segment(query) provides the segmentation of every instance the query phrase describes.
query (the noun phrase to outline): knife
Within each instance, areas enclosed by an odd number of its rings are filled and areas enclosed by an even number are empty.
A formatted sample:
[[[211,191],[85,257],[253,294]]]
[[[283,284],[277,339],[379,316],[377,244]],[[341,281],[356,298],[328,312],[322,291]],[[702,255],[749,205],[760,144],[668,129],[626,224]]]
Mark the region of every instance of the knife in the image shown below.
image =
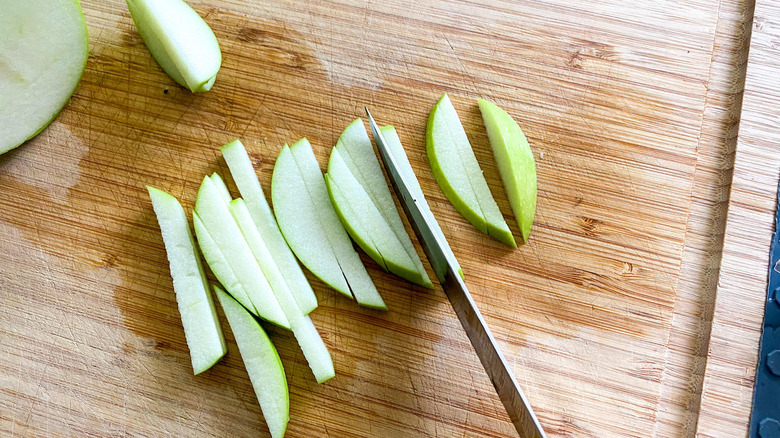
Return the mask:
[[[767,293],[763,331],[760,341],[760,354],[756,372],[755,385],[749,433],[749,438],[780,438],[780,381],[780,193],[779,193],[774,232],[769,257],[770,261],[769,268]]]
[[[456,268],[457,264],[453,255],[444,250],[444,237],[433,232],[431,224],[435,219],[420,208],[418,199],[410,191],[409,186],[368,108],[366,108],[370,126],[382,161],[395,191],[440,283],[444,290],[482,364],[486,371],[519,435],[523,438],[547,438],[531,406],[511,372],[505,359]]]

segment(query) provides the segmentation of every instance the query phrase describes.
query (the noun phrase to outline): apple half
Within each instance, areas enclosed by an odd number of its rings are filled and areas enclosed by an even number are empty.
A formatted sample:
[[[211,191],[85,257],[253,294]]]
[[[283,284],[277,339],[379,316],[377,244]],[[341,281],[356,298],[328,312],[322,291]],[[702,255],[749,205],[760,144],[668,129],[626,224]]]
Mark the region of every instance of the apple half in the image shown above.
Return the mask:
[[[213,178],[205,176],[197,195],[193,216],[196,223],[195,231],[205,259],[218,279],[236,299],[243,300],[248,297],[249,304],[241,302],[250,310],[255,309],[257,315],[276,325],[289,329],[290,325],[273,293],[272,289],[257,262],[238,225],[231,214],[223,192]]]
[[[271,193],[274,210],[279,227],[288,244],[300,261],[321,280],[346,296],[357,300],[360,305],[380,309],[388,309],[367,272],[347,233],[341,223],[330,199],[324,178],[309,142],[304,138],[290,146],[285,145],[276,161],[272,177]]]
[[[395,128],[389,125],[380,127],[380,131],[386,143],[387,147],[394,158],[404,179],[409,185],[409,189],[411,193],[419,202],[418,204],[422,213],[430,219],[429,223],[433,232],[443,244],[444,251],[452,256],[452,260],[455,260],[455,267],[462,279],[464,276],[463,271],[453,253],[451,248],[440,227],[438,222],[435,218],[425,197]]]
[[[307,315],[318,306],[317,299],[309,283],[295,257],[281,233],[275,218],[268,204],[249,156],[243,144],[236,140],[221,147],[222,153],[249,212],[250,217],[255,224],[262,240],[266,245],[287,286],[292,293],[301,311]]]
[[[227,318],[266,422],[272,437],[279,438],[284,436],[289,420],[289,391],[283,365],[276,349],[266,333],[255,318],[242,306],[218,286],[214,286],[214,290]]]
[[[537,180],[535,160],[526,137],[519,126],[510,115],[493,103],[479,98],[478,103],[503,183],[513,211],[524,241],[528,240],[532,227],[536,209],[537,197]]]
[[[433,286],[406,230],[396,207],[362,120],[358,118],[345,129],[331,153],[326,181],[331,200],[342,223],[357,244],[384,269],[414,283],[429,288]]]
[[[88,33],[83,14],[78,0],[0,0],[0,154],[5,153],[37,135],[56,118],[74,92],[84,72],[88,57]]]
[[[458,116],[446,92],[433,108],[428,120],[426,136],[427,153],[435,179],[446,196],[455,208],[480,231],[510,246],[516,247],[516,242],[493,197]]]
[[[216,312],[215,307],[185,212],[176,198],[169,194],[153,187],[146,186],[159,224],[169,263],[174,289],[187,343],[190,353],[193,370],[196,375],[208,369],[224,356],[227,350]]]
[[[211,28],[191,7],[181,0],[126,0],[130,13],[143,40],[154,58],[161,67],[174,81],[193,92],[204,92],[210,90],[221,66],[222,58],[218,42]]]

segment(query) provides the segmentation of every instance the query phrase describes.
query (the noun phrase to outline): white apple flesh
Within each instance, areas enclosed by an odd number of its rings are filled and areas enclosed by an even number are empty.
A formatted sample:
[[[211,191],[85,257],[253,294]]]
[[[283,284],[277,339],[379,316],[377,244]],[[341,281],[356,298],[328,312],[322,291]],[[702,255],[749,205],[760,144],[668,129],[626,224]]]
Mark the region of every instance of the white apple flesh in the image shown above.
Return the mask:
[[[55,119],[75,90],[84,72],[88,57],[88,32],[80,5],[77,0],[0,0],[0,154],[5,153],[37,135]]]
[[[215,292],[227,318],[263,414],[272,437],[279,438],[284,436],[289,420],[289,392],[286,378],[281,360],[276,349],[267,335],[254,317],[242,306],[220,288],[215,286]]]
[[[287,242],[300,261],[321,280],[346,296],[355,298],[361,305],[381,309],[387,308],[353,246],[332,205],[324,179],[310,144],[305,138],[290,147],[285,145],[275,163],[272,179],[272,201],[278,224]]]
[[[194,374],[198,374],[208,369],[225,355],[227,350],[207,281],[185,212],[176,198],[167,193],[155,188],[147,187],[160,228],[170,267],[171,276],[187,344],[189,349]]]
[[[191,7],[181,0],[126,0],[131,15],[141,36],[155,60],[174,81],[193,92],[205,92],[211,88],[221,66],[222,58],[218,42],[211,28]]]
[[[249,213],[279,270],[282,274],[299,307],[304,314],[308,314],[318,306],[317,299],[311,287],[295,257],[281,233],[275,218],[268,204],[248,154],[242,143],[236,140],[223,146],[221,150],[235,182],[246,204]]]
[[[195,212],[216,244],[219,251],[236,276],[260,317],[279,326],[289,329],[289,323],[283,313],[260,267],[256,261],[238,226],[231,214],[221,191],[211,178],[207,176],[203,180],[196,199]],[[211,261],[219,258],[202,248],[205,258],[211,267]],[[195,228],[199,241],[201,236]]]

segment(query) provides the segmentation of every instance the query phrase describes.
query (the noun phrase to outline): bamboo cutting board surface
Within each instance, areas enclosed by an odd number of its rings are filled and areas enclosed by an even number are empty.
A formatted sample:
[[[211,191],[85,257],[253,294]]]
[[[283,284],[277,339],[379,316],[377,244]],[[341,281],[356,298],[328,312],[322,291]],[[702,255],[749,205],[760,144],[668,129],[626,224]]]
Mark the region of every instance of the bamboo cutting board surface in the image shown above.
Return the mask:
[[[0,430],[15,435],[133,436],[263,436],[268,433],[227,324],[228,355],[210,371],[193,378],[160,234],[144,186],[150,183],[173,194],[191,209],[202,176],[214,171],[229,175],[217,147],[237,137],[246,144],[267,192],[275,157],[284,143],[308,136],[322,167],[342,129],[368,105],[381,123],[395,124],[433,210],[464,269],[471,290],[549,436],[692,436],[696,429],[733,156],[752,6],[743,0],[630,2],[623,1],[407,2],[190,1],[213,28],[223,49],[224,65],[212,91],[195,96],[175,85],[153,62],[121,1],[82,1],[90,33],[90,58],[83,80],[65,112],[36,139],[0,158]],[[331,350],[338,377],[317,386],[291,334],[271,329],[289,380],[291,401],[290,437],[515,436],[507,416],[441,289],[428,292],[385,273],[363,254],[367,267],[390,308],[386,313],[359,308],[308,274],[321,305],[311,316]],[[428,111],[445,90],[454,101],[495,198],[518,236],[476,104],[477,96],[493,100],[516,118],[530,139],[539,171],[539,205],[531,241],[514,251],[479,233],[454,210],[434,181],[425,156],[424,133]]]

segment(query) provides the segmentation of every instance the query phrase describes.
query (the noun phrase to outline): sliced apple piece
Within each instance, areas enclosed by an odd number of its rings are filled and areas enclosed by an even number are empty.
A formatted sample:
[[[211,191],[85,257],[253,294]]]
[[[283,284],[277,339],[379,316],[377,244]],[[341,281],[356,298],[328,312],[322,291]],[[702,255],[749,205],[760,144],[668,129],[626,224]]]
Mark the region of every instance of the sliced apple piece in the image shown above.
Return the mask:
[[[445,195],[457,210],[478,229],[504,243],[516,247],[516,243],[492,195],[458,116],[446,92],[434,107],[429,117],[426,135],[427,153],[434,176]]]
[[[361,119],[356,119],[344,130],[332,152],[328,168],[331,179],[338,186],[343,197],[331,197],[343,223],[359,245],[377,262],[391,272],[417,284],[430,288],[433,286],[400,217],[370,140]],[[336,199],[353,204],[349,209],[342,203],[336,204]],[[357,227],[348,225],[355,221],[362,221],[364,225]],[[357,231],[362,229],[369,235],[357,235]],[[350,218],[344,215],[351,211],[356,214]]]
[[[193,370],[196,375],[210,368],[226,353],[226,346],[209,288],[185,212],[176,198],[169,194],[153,187],[147,187],[161,231],[169,262],[172,279],[186,340],[190,353]]]
[[[232,216],[220,190],[211,178],[207,176],[203,180],[196,199],[195,212],[201,221],[209,235],[215,243],[220,253],[235,275],[259,316],[274,324],[290,329],[289,323],[283,313],[260,267],[256,261],[238,226]],[[211,267],[211,261],[220,259],[215,255],[210,254],[205,258]],[[196,227],[196,233],[200,242],[201,236]],[[207,251],[202,247],[205,256]],[[233,296],[239,297],[240,293]]]
[[[226,204],[230,204],[232,197],[224,181],[218,173],[215,172],[210,175],[210,178],[218,190],[223,199]]]
[[[263,414],[272,437],[279,438],[284,436],[289,420],[289,392],[286,378],[281,360],[276,349],[263,329],[247,310],[226,293],[219,286],[214,286],[215,292],[227,318]]]
[[[449,244],[432,212],[406,154],[396,130],[393,126],[384,126],[379,128],[386,142],[386,145],[390,151],[399,167],[404,179],[409,185],[410,193],[417,199],[422,201],[418,203],[423,214],[428,216],[431,220],[429,222],[432,226],[433,233],[437,235],[443,244],[444,250],[452,256],[452,260],[455,260],[455,266],[462,279],[464,275],[462,269],[454,255]]]
[[[302,312],[307,315],[318,306],[317,299],[311,287],[295,257],[281,233],[275,218],[268,204],[248,154],[242,143],[236,140],[223,146],[221,150],[236,184],[245,202],[250,215],[260,235],[267,246],[277,266]]]
[[[218,42],[211,28],[191,7],[181,0],[126,0],[131,15],[141,36],[155,60],[174,81],[193,92],[205,92],[211,88],[221,66],[222,58]]]
[[[279,269],[269,249],[263,240],[258,230],[243,199],[239,198],[230,202],[230,209],[257,261],[270,284],[274,293],[307,360],[317,381],[321,383],[331,378],[335,375],[332,359],[322,339],[308,316],[304,315],[297,303],[283,275]]]
[[[361,305],[381,309],[387,308],[354,248],[331,203],[323,176],[308,140],[302,139],[291,147],[285,146],[280,153],[275,164],[272,179],[272,199],[275,213],[279,227],[288,244],[301,262],[319,278],[344,295],[355,298]]]
[[[537,199],[537,188],[536,167],[534,157],[523,131],[510,115],[493,103],[483,99],[478,99],[479,105],[502,180],[514,214],[524,241],[528,240],[534,219]]]
[[[83,74],[88,58],[88,32],[79,2],[75,0],[52,1],[48,0],[7,0],[0,3],[0,154],[7,152],[35,136],[51,123],[64,107],[75,90]]]

